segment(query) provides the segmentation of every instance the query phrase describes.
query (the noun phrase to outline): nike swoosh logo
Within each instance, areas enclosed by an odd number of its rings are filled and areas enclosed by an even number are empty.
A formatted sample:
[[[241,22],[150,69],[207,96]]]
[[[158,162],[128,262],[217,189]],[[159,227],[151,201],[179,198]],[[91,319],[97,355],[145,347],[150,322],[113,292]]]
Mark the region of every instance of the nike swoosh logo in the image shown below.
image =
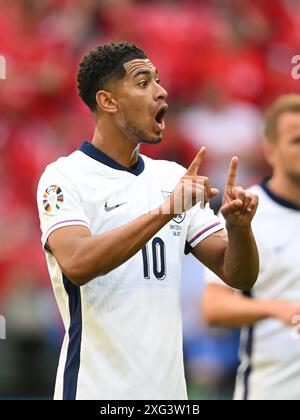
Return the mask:
[[[106,201],[105,206],[104,208],[106,212],[109,212],[127,203],[128,202],[121,203],[114,206],[108,206],[107,202]]]

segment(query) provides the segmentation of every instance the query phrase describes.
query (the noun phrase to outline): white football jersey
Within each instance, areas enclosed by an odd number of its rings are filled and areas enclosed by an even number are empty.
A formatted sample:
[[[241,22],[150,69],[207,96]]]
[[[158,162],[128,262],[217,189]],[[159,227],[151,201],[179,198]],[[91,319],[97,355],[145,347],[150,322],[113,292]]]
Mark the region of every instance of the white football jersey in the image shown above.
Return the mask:
[[[238,371],[236,386],[235,399],[262,400],[291,400],[300,400],[300,336],[296,334],[296,329],[285,325],[281,321],[274,319],[267,319],[256,323],[253,327],[243,327],[241,334],[241,343],[240,350],[241,364]],[[247,296],[262,300],[282,300],[300,303],[300,265],[299,261],[300,239],[300,208],[274,195],[269,189],[266,180],[262,185],[253,187],[249,190],[258,195],[260,199],[258,210],[253,222],[253,230],[257,243],[260,256],[260,270],[258,279],[253,289]],[[207,270],[206,279],[208,283],[222,283],[216,275]]]
[[[182,261],[187,242],[192,248],[205,238],[224,227],[208,206],[202,210],[198,204],[186,213],[176,217],[167,224],[131,259],[106,275],[98,277],[82,287],[75,286],[62,272],[55,258],[47,249],[47,239],[53,231],[64,226],[77,225],[86,226],[94,236],[129,223],[142,215],[159,206],[175,187],[186,170],[177,164],[165,161],[156,161],[140,155],[137,163],[132,169],[126,169],[95,148],[92,144],[84,142],[80,148],[69,156],[58,160],[47,167],[39,183],[37,198],[42,232],[42,241],[55,294],[66,330],[60,358],[54,399],[187,399],[183,364],[180,295],[180,278]]]

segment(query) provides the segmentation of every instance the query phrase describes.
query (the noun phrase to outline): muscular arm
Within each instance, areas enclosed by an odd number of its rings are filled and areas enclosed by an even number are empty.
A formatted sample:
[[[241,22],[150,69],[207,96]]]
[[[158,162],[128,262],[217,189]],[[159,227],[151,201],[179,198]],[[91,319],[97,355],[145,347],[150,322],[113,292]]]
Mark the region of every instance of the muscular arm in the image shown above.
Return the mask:
[[[234,157],[231,161],[228,174],[225,190],[223,197],[221,212],[226,222],[227,233],[224,231],[214,234],[196,246],[193,252],[196,258],[200,260],[224,281],[230,287],[241,290],[251,290],[257,279],[259,270],[259,256],[255,240],[252,231],[251,223],[258,207],[258,197],[250,192],[245,190],[241,187],[235,187],[235,183],[237,172],[238,158]]]
[[[198,259],[224,281],[230,287],[241,290],[250,290],[253,286],[258,276],[259,264],[259,259],[256,244],[250,227],[234,227],[228,229],[228,234],[223,230],[212,235],[196,246],[193,251],[193,255]]]
[[[138,252],[149,240],[156,233],[174,216],[170,215],[159,215],[150,213],[142,216],[128,224],[105,233],[93,237],[87,228],[80,226],[76,226],[64,227],[53,232],[48,239],[48,245],[63,272],[74,283],[81,286],[98,276],[104,275],[125,262]]]
[[[127,261],[133,256],[160,230],[175,216],[178,202],[183,203],[182,212],[187,211],[198,202],[202,196],[205,188],[207,200],[217,192],[203,185],[202,178],[196,175],[204,157],[206,149],[202,148],[199,152],[187,171],[177,185],[167,201],[154,211],[150,212],[123,226],[93,237],[87,228],[80,226],[63,227],[50,233],[47,244],[65,275],[74,283],[81,286],[87,283],[97,276],[105,275]],[[191,200],[182,200],[186,195]]]

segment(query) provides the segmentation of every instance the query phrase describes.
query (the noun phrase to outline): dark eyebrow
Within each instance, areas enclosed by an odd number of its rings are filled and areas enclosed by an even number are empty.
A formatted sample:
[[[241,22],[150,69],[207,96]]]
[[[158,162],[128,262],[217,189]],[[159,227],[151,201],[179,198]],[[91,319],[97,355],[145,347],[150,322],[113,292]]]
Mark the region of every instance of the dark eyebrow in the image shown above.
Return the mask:
[[[135,78],[141,75],[149,75],[147,76],[151,75],[152,72],[149,70],[141,70],[139,71],[132,77]],[[158,72],[155,68],[155,75],[158,76]]]

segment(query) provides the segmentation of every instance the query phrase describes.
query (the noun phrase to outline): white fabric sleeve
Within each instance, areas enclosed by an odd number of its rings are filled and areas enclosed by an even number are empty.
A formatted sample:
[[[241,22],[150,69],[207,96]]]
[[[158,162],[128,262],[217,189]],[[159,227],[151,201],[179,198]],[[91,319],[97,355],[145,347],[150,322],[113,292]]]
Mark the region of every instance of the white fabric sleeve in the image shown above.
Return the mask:
[[[191,209],[190,211],[192,214],[188,229],[187,236],[187,241],[190,246],[194,248],[203,240],[211,235],[216,232],[224,229],[224,223],[215,215],[213,211],[210,207],[208,203],[204,209],[201,209],[200,205],[198,204]]]
[[[78,192],[68,177],[65,176],[62,171],[52,167],[47,167],[39,182],[37,193],[37,201],[42,233],[42,242],[44,249],[49,235],[54,231],[65,226],[80,225],[84,226],[90,229],[89,221],[85,213],[83,205]]]

